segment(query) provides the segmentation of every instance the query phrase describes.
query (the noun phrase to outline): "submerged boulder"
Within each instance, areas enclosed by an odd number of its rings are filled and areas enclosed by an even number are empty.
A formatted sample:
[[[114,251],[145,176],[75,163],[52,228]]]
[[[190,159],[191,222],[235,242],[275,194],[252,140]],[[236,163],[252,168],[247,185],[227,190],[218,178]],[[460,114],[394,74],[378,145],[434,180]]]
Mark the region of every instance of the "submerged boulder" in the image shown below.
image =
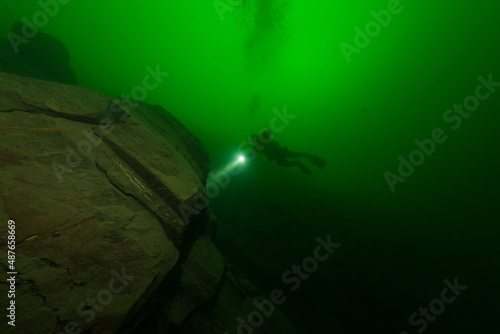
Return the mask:
[[[39,31],[33,29],[21,22],[16,22],[13,27],[11,32],[7,35],[7,39],[0,38],[0,71],[44,80],[68,84],[77,84],[76,76],[70,64],[70,56],[68,51],[62,42],[52,35]],[[26,38],[25,33],[26,29],[30,29],[30,38]]]
[[[254,297],[228,285],[223,257],[212,241],[216,218],[208,208],[198,209],[197,214],[187,219],[179,208],[193,206],[193,199],[203,192],[209,170],[208,155],[200,141],[165,109],[144,103],[113,99],[81,87],[39,80],[0,72],[0,222],[15,221],[16,231],[15,268],[16,274],[16,333],[167,333],[217,333],[213,330],[233,328],[235,312],[249,313]],[[0,266],[4,272],[9,271],[6,245],[8,241],[7,224],[0,224]],[[0,324],[0,333],[9,333],[13,329],[5,321]],[[266,324],[262,329],[280,327],[281,321]],[[7,296],[7,284],[0,284],[0,295]],[[7,298],[2,298],[0,307],[7,307]],[[273,319],[284,319],[279,314]]]
[[[179,204],[190,199],[197,190],[203,191],[204,175],[208,174],[208,162],[199,167],[195,162],[208,156],[198,140],[179,124],[172,115],[163,109],[142,104],[119,124],[102,118],[103,110],[109,108],[111,99],[88,89],[0,73],[0,217],[2,221],[12,220],[16,221],[16,263],[18,290],[16,301],[20,317],[15,329],[29,334],[35,328],[42,332],[58,332],[67,325],[98,333],[116,333],[129,312],[139,309],[179,263],[181,242],[192,242],[183,237],[189,224],[177,213]],[[155,129],[155,124],[140,121],[140,112],[160,114],[170,128]],[[1,244],[7,244],[7,224],[0,224]],[[1,268],[7,268],[6,250],[2,247]],[[222,269],[205,283],[216,285]],[[162,131],[169,131],[168,138],[161,136]],[[200,299],[190,305],[195,308]],[[201,218],[197,224],[206,224]]]

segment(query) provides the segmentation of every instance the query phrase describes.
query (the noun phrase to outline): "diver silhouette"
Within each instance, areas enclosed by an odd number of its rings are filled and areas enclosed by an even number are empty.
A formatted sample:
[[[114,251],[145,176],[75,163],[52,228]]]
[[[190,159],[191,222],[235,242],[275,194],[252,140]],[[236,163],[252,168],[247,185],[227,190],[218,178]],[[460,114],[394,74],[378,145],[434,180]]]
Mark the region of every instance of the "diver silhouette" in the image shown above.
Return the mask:
[[[279,142],[272,139],[272,130],[268,129],[263,131],[258,135],[251,134],[250,138],[256,150],[266,156],[270,162],[275,161],[279,166],[288,167],[296,166],[300,168],[300,170],[306,174],[310,175],[312,171],[296,158],[306,158],[317,167],[322,168],[326,165],[326,161],[318,157],[308,153],[291,152],[287,147],[280,146]]]

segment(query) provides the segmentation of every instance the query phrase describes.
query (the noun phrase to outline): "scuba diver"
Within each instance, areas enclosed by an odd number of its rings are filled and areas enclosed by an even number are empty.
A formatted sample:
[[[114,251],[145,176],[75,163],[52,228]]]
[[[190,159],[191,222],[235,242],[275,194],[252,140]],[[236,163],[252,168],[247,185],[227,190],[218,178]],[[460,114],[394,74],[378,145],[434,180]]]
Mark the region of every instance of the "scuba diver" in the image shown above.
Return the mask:
[[[296,159],[303,157],[309,159],[311,163],[320,168],[324,167],[327,161],[308,153],[299,153],[290,151],[287,147],[281,147],[278,141],[273,140],[272,137],[273,133],[270,129],[266,129],[258,135],[251,134],[250,138],[255,149],[267,157],[269,161],[276,161],[277,164],[284,167],[298,166],[305,174],[309,175],[313,172],[300,161]]]

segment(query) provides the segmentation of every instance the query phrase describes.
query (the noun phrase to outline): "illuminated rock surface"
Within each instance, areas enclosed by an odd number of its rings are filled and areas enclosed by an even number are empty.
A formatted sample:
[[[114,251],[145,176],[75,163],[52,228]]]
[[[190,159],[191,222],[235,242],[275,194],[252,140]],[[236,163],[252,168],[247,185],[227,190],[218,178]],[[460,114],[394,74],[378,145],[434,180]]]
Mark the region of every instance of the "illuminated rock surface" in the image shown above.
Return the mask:
[[[64,331],[65,327],[90,333],[115,333],[140,332],[146,327],[149,333],[176,333],[187,323],[191,333],[206,333],[207,320],[197,313],[200,308],[206,315],[206,301],[214,298],[219,302],[213,322],[220,328],[236,326],[234,305],[245,305],[248,295],[243,291],[231,291],[232,305],[222,301],[227,294],[216,296],[224,284],[224,260],[211,241],[216,218],[205,209],[187,223],[179,208],[181,204],[190,206],[197,190],[202,191],[208,172],[208,155],[199,141],[169,113],[160,107],[115,100],[83,88],[0,73],[0,220],[16,220],[17,319],[16,332],[30,333],[34,328],[43,333]],[[1,224],[2,245],[7,242],[7,225]],[[7,272],[6,249],[2,248],[1,266]],[[1,333],[12,330],[2,321]],[[224,312],[225,307],[232,307],[232,312]]]

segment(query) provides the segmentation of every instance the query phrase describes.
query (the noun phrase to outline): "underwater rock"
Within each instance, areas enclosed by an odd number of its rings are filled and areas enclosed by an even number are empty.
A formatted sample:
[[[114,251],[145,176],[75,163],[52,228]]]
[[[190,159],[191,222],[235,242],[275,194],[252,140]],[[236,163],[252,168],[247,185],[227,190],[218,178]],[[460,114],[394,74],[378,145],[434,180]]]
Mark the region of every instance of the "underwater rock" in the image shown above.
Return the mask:
[[[24,24],[21,22],[16,22],[8,36],[9,39],[0,38],[0,71],[44,80],[68,84],[77,84],[76,76],[71,66],[69,53],[63,43],[53,36],[39,31],[32,38],[28,39],[24,38],[23,30]]]
[[[179,212],[180,204],[188,205],[203,188],[209,171],[209,156],[199,140],[168,112],[160,107],[132,101],[112,99],[85,88],[18,76],[0,72],[0,221],[14,220],[16,227],[16,311],[20,316],[16,323],[16,333],[44,332],[121,333],[213,333],[226,328],[232,334],[236,313],[250,313],[257,295],[237,286],[235,276],[224,274],[224,259],[212,241],[216,219],[207,207],[187,223]],[[293,333],[288,321],[276,310],[276,315],[254,333],[265,331]],[[3,246],[0,250],[0,266],[5,272],[9,271],[6,250]],[[7,244],[7,224],[0,224],[0,244]],[[9,332],[7,322],[1,322],[0,332]],[[6,295],[7,285],[1,284],[0,293]]]
[[[40,152],[32,152],[33,158],[39,159],[45,158],[49,173],[44,181],[58,183],[61,187],[79,177],[79,173],[85,175],[91,171],[98,171],[114,186],[127,195],[137,199],[160,219],[171,240],[178,242],[188,225],[179,214],[179,204],[192,205],[192,200],[198,190],[202,191],[208,169],[208,155],[197,138],[193,136],[171,115],[163,109],[141,103],[132,108],[127,108],[128,113],[121,109],[125,122],[113,125],[111,120],[101,118],[112,103],[110,98],[84,88],[24,78],[14,75],[0,74],[0,111],[9,111],[2,114],[6,134],[22,137],[22,141],[37,142]],[[23,150],[5,146],[5,154],[17,154]],[[23,123],[33,125],[29,127],[18,126]],[[10,141],[3,144],[10,145]]]
[[[269,333],[278,334],[297,334],[294,324],[281,312],[277,305],[274,305],[263,297],[265,294],[256,287],[250,282],[239,276],[230,269],[232,268],[227,268],[219,286],[219,290],[215,297],[213,298],[202,307],[195,310],[184,323],[178,334],[190,334],[194,333],[213,334],[219,334],[223,333],[230,334],[244,333],[263,334]]]
[[[202,179],[208,174],[208,161],[199,167],[195,162],[208,156],[201,144],[169,113],[158,107],[149,107],[145,104],[131,112],[123,123],[115,124],[99,118],[105,108],[109,108],[111,99],[88,89],[0,73],[0,219],[16,221],[18,288],[16,302],[19,306],[17,312],[24,315],[16,325],[18,332],[30,333],[33,327],[42,332],[60,332],[66,325],[97,333],[116,332],[132,308],[139,309],[179,262],[180,251],[177,245],[186,241],[183,234],[188,226],[176,212],[179,202],[190,197],[206,181]],[[142,112],[163,113],[159,116],[147,115],[144,119],[161,117],[163,129],[155,129],[155,124],[146,122],[138,115]],[[1,241],[6,243],[6,223],[0,226]],[[2,249],[1,266],[7,272],[7,256]],[[216,284],[216,276],[205,284]],[[191,224],[205,224],[202,219]],[[4,332],[5,321],[0,326],[0,331]],[[168,137],[162,137],[162,132],[169,132]]]
[[[215,294],[217,286],[222,277],[224,270],[224,259],[213,243],[209,235],[205,235],[196,240],[187,256],[186,260],[182,265],[182,272],[179,285],[178,290],[166,309],[166,313],[171,323],[178,327],[180,326],[190,313]]]

